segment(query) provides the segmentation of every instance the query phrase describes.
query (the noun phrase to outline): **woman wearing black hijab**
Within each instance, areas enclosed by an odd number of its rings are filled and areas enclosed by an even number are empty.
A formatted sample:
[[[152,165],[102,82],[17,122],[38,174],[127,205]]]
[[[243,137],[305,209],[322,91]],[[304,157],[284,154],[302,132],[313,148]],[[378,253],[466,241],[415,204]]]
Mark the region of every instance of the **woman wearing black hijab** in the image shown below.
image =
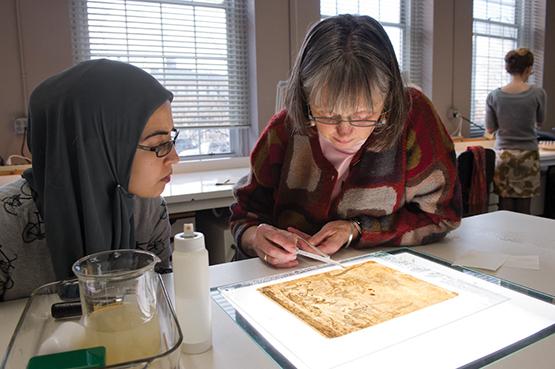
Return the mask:
[[[170,103],[174,96],[149,74],[129,64],[101,59],[81,63],[41,83],[32,93],[29,106],[29,132],[28,143],[33,156],[32,168],[23,173],[23,178],[0,188],[0,301],[23,297],[42,284],[70,277],[72,263],[82,256],[105,250],[125,248],[139,248],[152,251],[168,264],[171,253],[169,240],[170,228],[165,204],[160,196],[171,175],[172,166],[179,160],[174,148],[176,132],[173,126]]]

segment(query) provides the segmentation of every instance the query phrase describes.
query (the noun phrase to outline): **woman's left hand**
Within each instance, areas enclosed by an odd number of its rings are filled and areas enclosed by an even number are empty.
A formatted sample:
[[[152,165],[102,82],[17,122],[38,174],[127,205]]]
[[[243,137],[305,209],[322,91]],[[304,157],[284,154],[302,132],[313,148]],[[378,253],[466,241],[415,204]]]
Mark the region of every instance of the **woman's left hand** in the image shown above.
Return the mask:
[[[322,227],[321,230],[307,240],[311,242],[323,252],[329,255],[336,253],[342,246],[346,244],[351,233],[352,227],[351,222],[346,220],[338,220],[329,222]],[[358,234],[354,234],[353,237],[358,237]]]

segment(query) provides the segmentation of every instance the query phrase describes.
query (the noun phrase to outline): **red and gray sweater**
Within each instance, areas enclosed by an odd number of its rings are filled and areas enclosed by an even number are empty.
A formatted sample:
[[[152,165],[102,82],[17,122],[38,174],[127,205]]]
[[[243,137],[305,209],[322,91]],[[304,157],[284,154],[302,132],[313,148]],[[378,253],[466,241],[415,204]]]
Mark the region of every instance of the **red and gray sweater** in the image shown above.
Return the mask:
[[[420,91],[409,89],[411,106],[402,135],[397,145],[383,151],[371,151],[372,134],[352,160],[349,171],[336,198],[331,198],[337,176],[336,168],[323,156],[316,134],[312,137],[292,133],[287,123],[287,112],[283,111],[273,116],[251,153],[251,172],[236,185],[234,192],[236,202],[231,207],[231,228],[239,248],[242,234],[248,227],[262,223],[267,223],[282,229],[293,226],[309,234],[317,233],[325,223],[334,220],[356,218],[362,225],[362,236],[353,247],[362,248],[374,246],[415,245],[437,241],[460,224],[462,206],[459,182],[457,176],[454,146],[431,102]]]

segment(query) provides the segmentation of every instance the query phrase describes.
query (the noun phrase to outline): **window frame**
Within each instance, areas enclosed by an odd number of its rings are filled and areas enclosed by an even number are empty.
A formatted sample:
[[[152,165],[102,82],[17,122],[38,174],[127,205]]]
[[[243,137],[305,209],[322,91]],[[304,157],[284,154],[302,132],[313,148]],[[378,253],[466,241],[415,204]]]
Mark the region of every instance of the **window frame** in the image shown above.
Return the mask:
[[[229,151],[221,153],[215,152],[187,155],[180,155],[180,160],[194,160],[246,156],[250,149],[250,141],[249,132],[251,128],[250,111],[249,86],[247,82],[248,56],[248,47],[245,35],[229,37],[230,33],[245,29],[247,23],[246,12],[247,0],[221,0],[221,4],[216,4],[209,0],[205,2],[197,0],[121,0],[125,10],[125,18],[122,22],[127,26],[129,21],[126,5],[143,4],[178,5],[191,6],[194,11],[208,7],[221,9],[225,11],[225,28],[226,51],[223,57],[226,61],[225,87],[227,92],[231,93],[239,90],[243,98],[239,108],[227,108],[223,114],[230,115],[239,114],[241,123],[235,125],[230,122],[229,126],[217,126],[217,121],[206,127],[196,127],[179,118],[179,112],[174,112],[175,126],[182,131],[181,140],[185,139],[184,131],[195,129],[198,133],[198,151],[202,145],[208,145],[214,142],[209,139],[202,140],[203,130],[210,129],[218,129],[229,130]],[[107,57],[103,55],[96,55],[90,46],[91,42],[89,18],[87,11],[88,3],[92,3],[96,0],[72,0],[70,4],[71,12],[73,59],[75,63],[96,58]],[[164,36],[167,29],[162,26],[160,30],[161,43],[155,46],[161,49],[161,53],[152,52],[145,57],[160,57],[165,60],[164,52],[172,42],[164,42]],[[130,59],[138,56],[123,49],[120,54],[114,55],[110,54],[110,59],[125,61],[134,64]],[[160,67],[162,76],[168,71],[178,71],[179,68],[167,68],[163,61]],[[174,107],[179,94],[179,86],[167,86],[175,94]],[[196,61],[202,59],[196,45],[192,58]],[[130,34],[126,28],[121,34],[123,39],[128,39]],[[183,83],[181,89],[185,91],[195,84]],[[237,102],[228,98],[223,101],[228,104]],[[194,70],[193,76],[198,76],[201,72]],[[238,62],[242,63],[240,68],[233,66]],[[107,10],[113,4],[109,1],[106,6]],[[197,105],[197,109],[207,108],[203,105]],[[101,45],[109,48],[110,42]],[[164,16],[163,10],[160,10],[160,17]],[[202,18],[195,18],[195,21],[202,21]],[[163,77],[161,83],[166,84]],[[140,65],[136,65],[142,68],[148,70]],[[188,115],[194,120],[194,116]]]

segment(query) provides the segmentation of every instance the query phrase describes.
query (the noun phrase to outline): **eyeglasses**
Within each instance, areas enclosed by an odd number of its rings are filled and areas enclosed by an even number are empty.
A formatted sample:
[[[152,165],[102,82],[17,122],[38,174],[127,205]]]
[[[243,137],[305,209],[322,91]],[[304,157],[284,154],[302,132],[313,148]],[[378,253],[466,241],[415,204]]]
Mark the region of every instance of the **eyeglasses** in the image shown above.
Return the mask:
[[[175,145],[177,139],[179,135],[179,131],[177,129],[173,128],[170,133],[171,139],[167,141],[155,146],[137,145],[137,148],[146,151],[155,152],[156,156],[160,158],[168,155],[171,151]]]
[[[347,119],[343,119],[339,116],[331,117],[321,117],[313,116],[309,105],[308,110],[308,116],[309,120],[318,123],[328,125],[338,125],[342,122],[348,122],[351,126],[358,127],[372,127],[384,125],[386,122],[385,117],[384,119],[386,113],[382,112],[380,116],[377,120],[368,119],[358,120],[349,118]]]

